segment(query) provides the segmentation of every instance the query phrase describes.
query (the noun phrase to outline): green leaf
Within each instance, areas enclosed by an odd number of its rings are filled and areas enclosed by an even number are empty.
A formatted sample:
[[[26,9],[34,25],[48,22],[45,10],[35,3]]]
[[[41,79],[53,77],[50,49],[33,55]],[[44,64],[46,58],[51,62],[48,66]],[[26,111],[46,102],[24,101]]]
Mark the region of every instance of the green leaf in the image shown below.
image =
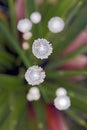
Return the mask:
[[[8,53],[4,51],[1,51],[0,49],[0,69],[2,65],[6,70],[8,68],[12,68],[14,63],[15,59],[13,56]]]
[[[73,119],[80,125],[86,128],[87,128],[87,124],[86,121],[79,116],[74,109],[70,109],[65,112]]]
[[[29,119],[27,109],[25,108],[22,114],[21,114],[19,123],[17,127],[19,130],[31,130],[33,129],[29,129]],[[34,123],[33,124],[34,126]]]
[[[36,11],[37,7],[35,4],[35,1],[34,0],[30,1],[32,0],[26,0],[26,17],[30,18],[28,17],[30,16],[32,12]]]
[[[65,64],[65,63],[76,56],[78,56],[79,55],[87,52],[87,45],[84,45],[80,47],[74,51],[63,57],[61,55],[61,60],[59,57],[58,59],[54,58],[54,62],[53,62],[49,64],[48,64],[47,68],[48,70],[54,68],[58,67]]]
[[[50,78],[57,79],[59,77],[65,77],[68,76],[66,77],[73,76],[83,76],[81,75],[87,76],[87,70],[58,70],[57,72],[49,71],[48,70],[47,77]]]
[[[86,16],[87,12],[87,10],[85,7],[84,9],[80,11],[78,16],[77,17],[74,21],[72,25],[67,29],[69,30],[65,30],[64,35],[62,33],[62,37],[61,35],[60,39],[57,39],[57,37],[54,41],[55,52],[53,54],[54,57],[55,53],[56,51],[57,53],[57,55],[61,53],[61,51],[65,51],[63,50],[71,43],[69,42],[73,42],[72,41],[79,33],[80,32],[84,29],[87,23],[87,14]]]
[[[16,76],[2,75],[1,73],[0,78],[0,88],[4,90],[8,90],[9,92],[12,91],[17,91],[22,92],[26,89],[27,89],[27,87],[25,84],[24,86],[23,79],[17,76]],[[24,87],[26,86],[26,88]]]
[[[8,0],[9,10],[10,14],[10,18],[11,22],[10,20],[11,24],[11,29],[13,33],[13,34],[15,37],[16,39],[18,34],[17,31],[17,27],[16,23],[17,21],[15,13],[14,4],[14,0]]]
[[[16,130],[16,127],[17,127],[18,121],[19,121],[20,117],[25,107],[25,99],[23,95],[18,96],[17,100],[15,101],[15,97],[13,97],[13,94],[12,97],[10,98],[10,100],[13,100],[13,102],[12,101],[10,105],[11,105],[11,110],[9,116],[6,118],[6,120],[3,122],[4,124],[2,124],[2,126],[1,126],[1,130]],[[12,97],[14,98],[12,99]],[[16,95],[15,96],[16,96]]]
[[[0,28],[2,32],[8,40],[11,45],[13,46],[15,50],[18,54],[22,60],[26,67],[27,67],[31,64],[30,63],[27,57],[26,56],[24,51],[20,48],[19,43],[15,38],[14,40],[14,38],[10,33],[4,26],[4,24],[0,22]]]
[[[44,103],[40,100],[41,101],[35,101],[33,104],[35,111],[36,115],[36,119],[39,130],[40,129],[48,130],[47,129],[45,118],[46,120],[45,112],[45,107]],[[39,109],[38,110],[38,108],[39,108]]]

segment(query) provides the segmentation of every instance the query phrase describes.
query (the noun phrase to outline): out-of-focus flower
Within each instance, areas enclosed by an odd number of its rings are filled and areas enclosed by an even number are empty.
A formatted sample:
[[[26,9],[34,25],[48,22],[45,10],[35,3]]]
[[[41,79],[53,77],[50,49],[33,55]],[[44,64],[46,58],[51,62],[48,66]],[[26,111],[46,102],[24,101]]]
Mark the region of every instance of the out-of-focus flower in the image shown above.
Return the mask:
[[[28,42],[24,42],[22,43],[22,47],[24,50],[28,50],[29,48],[30,47]]]
[[[48,22],[48,27],[51,32],[56,33],[61,32],[64,28],[65,24],[62,18],[58,17],[52,17]]]
[[[27,99],[28,101],[39,100],[40,98],[40,92],[38,88],[37,87],[34,87],[30,88],[30,89],[27,95]]]
[[[46,75],[45,76],[45,71],[42,71],[44,70],[40,67],[36,66],[31,66],[33,67],[29,67],[25,74],[25,78],[28,83],[28,84],[33,85],[38,85],[43,82]]]
[[[56,96],[66,96],[67,92],[65,88],[61,87],[57,89],[56,92]]]
[[[29,19],[25,18],[26,19],[22,19],[18,21],[17,28],[20,32],[25,33],[31,30],[32,28],[32,23]]]
[[[32,48],[32,51],[35,56],[39,59],[47,59],[50,54],[51,54],[53,49],[51,44],[50,43],[50,42],[45,39],[41,38],[43,39],[38,39],[34,41]]]
[[[41,21],[41,14],[40,13],[36,11],[37,12],[33,12],[30,16],[30,20],[31,18],[32,23],[37,24]]]
[[[71,102],[69,97],[67,96],[58,96],[60,97],[56,97],[54,100],[54,106],[59,110],[64,110],[68,109],[71,105]]]
[[[30,32],[25,32],[23,35],[23,39],[26,40],[27,40],[31,39],[32,35],[32,33]]]

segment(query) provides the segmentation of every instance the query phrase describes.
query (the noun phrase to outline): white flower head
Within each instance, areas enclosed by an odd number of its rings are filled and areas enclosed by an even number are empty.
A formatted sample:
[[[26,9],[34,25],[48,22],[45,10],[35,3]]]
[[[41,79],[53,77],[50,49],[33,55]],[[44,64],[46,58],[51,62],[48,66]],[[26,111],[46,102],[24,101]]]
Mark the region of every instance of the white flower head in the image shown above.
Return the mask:
[[[56,92],[56,96],[66,96],[67,94],[67,92],[65,88],[61,87],[57,89]]]
[[[24,33],[23,34],[23,38],[24,40],[28,40],[31,39],[32,35],[32,33],[30,32],[26,32]]]
[[[52,49],[52,44],[50,44],[50,42],[45,39],[42,38],[41,40],[40,38],[36,40],[33,42],[32,49],[32,51],[34,55],[35,56],[39,59],[47,59],[48,57],[52,52],[53,48]]]
[[[48,22],[48,27],[51,32],[56,33],[61,32],[64,28],[65,24],[62,18],[58,17],[55,17],[51,18]]]
[[[39,100],[40,98],[40,92],[38,88],[37,87],[34,87],[30,88],[30,89],[27,95],[27,99],[28,101]]]
[[[59,110],[66,110],[71,106],[71,102],[69,97],[67,96],[58,96],[60,97],[56,97],[54,100],[54,106]]]
[[[44,70],[40,67],[36,66],[31,66],[33,67],[29,67],[25,74],[25,78],[28,83],[28,84],[33,85],[38,85],[43,82],[44,82],[44,78],[46,77],[45,72],[46,71],[42,71]]]
[[[37,24],[41,21],[41,14],[40,13],[36,11],[37,12],[33,12],[30,16],[30,20],[31,18],[32,23]]]
[[[24,33],[30,31],[32,28],[32,22],[28,19],[27,18],[19,20],[18,25],[17,23],[17,28],[20,32]]]

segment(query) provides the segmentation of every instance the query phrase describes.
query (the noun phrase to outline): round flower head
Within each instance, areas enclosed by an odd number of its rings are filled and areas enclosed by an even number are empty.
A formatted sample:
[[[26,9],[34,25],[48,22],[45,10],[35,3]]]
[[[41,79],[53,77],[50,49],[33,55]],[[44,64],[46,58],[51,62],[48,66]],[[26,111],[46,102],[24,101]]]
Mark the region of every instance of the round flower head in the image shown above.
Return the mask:
[[[67,93],[66,89],[61,87],[57,89],[56,92],[56,96],[65,96]]]
[[[38,88],[37,87],[34,87],[30,88],[30,89],[27,95],[27,99],[28,101],[39,100],[40,98],[40,92]]]
[[[59,17],[55,17],[51,18],[48,22],[48,27],[51,32],[56,33],[61,32],[64,28],[64,24],[65,26],[63,19]]]
[[[20,32],[24,33],[30,31],[32,28],[32,22],[28,19],[27,18],[19,20],[18,25],[17,23],[17,28]]]
[[[54,100],[54,104],[55,106],[58,110],[65,110],[69,108],[71,104],[70,98],[67,96],[58,96],[60,97],[56,97]]]
[[[33,12],[30,17],[31,21],[35,24],[38,24],[41,20],[41,14],[38,12]]]
[[[34,55],[35,56],[39,59],[47,59],[48,57],[52,52],[53,48],[52,49],[52,44],[50,44],[50,42],[45,39],[41,38],[43,39],[38,39],[34,41],[32,48],[32,51]]]
[[[33,85],[38,85],[43,82],[46,75],[45,74],[45,73],[41,67],[35,66],[31,66],[33,67],[29,67],[25,74],[25,78],[28,83],[28,84]]]

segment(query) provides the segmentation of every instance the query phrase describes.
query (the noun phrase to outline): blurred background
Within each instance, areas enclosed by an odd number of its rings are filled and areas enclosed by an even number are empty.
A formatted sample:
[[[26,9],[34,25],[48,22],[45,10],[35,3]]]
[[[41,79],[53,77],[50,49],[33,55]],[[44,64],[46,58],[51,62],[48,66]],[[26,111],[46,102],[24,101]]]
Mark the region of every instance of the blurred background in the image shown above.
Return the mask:
[[[27,0],[0,0],[0,130],[74,130],[87,130],[87,0]],[[46,73],[46,77],[44,82],[37,86],[40,96],[37,101],[31,101],[31,99],[26,97],[29,91],[32,86],[28,84],[25,80],[24,76],[26,71],[29,67],[34,65],[38,65],[42,67]],[[43,38],[48,40],[52,44],[53,48],[53,52],[48,59],[40,60],[35,57],[32,52],[32,45],[34,40],[39,38]],[[64,109],[60,110],[57,106],[56,107],[54,101],[56,98],[56,90],[62,86],[67,92],[67,94],[70,100],[70,107],[64,110]],[[63,21],[63,26],[59,22],[59,30],[56,31],[58,25],[53,25],[49,27],[49,22],[53,17],[58,17]],[[19,24],[21,20],[24,20],[25,18],[29,20],[30,24],[25,23]],[[39,18],[36,14],[35,17],[31,16],[33,12],[39,12]],[[64,105],[64,102],[61,104]]]

